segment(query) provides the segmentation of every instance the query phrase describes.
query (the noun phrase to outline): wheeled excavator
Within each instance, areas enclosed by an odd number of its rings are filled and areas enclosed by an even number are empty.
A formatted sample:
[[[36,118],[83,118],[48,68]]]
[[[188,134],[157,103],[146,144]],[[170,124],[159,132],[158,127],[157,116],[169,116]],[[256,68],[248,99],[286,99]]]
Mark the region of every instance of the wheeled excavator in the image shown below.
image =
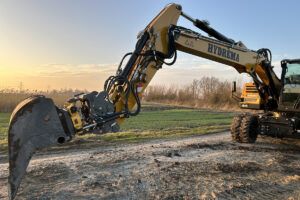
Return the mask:
[[[234,117],[231,129],[232,141],[246,143],[255,143],[258,134],[280,137],[299,137],[300,127],[299,119],[300,107],[300,59],[290,60],[286,59],[281,61],[282,73],[279,79],[274,72],[271,64],[272,56],[270,50],[263,48],[255,51],[247,48],[241,41],[237,42],[225,36],[214,29],[204,20],[194,19],[182,11],[182,7],[177,4],[169,4],[137,35],[137,42],[134,51],[125,55],[116,70],[116,74],[109,77],[105,82],[103,91],[76,95],[67,101],[63,108],[56,107],[52,100],[43,96],[32,96],[22,101],[14,110],[11,116],[8,133],[9,153],[9,199],[14,199],[32,155],[38,150],[64,144],[78,135],[92,132],[98,134],[102,134],[119,131],[120,126],[125,119],[139,114],[141,107],[140,98],[157,71],[164,65],[171,65],[176,62],[177,50],[234,67],[239,73],[248,73],[252,78],[254,83],[246,83],[239,98],[236,94],[236,85],[234,81],[232,87],[233,97],[239,100],[240,107],[244,109],[253,109],[263,111],[257,114],[241,114]],[[176,25],[180,16],[190,21],[198,28],[207,34],[207,36],[186,28]],[[128,56],[128,62],[123,66],[123,60]]]

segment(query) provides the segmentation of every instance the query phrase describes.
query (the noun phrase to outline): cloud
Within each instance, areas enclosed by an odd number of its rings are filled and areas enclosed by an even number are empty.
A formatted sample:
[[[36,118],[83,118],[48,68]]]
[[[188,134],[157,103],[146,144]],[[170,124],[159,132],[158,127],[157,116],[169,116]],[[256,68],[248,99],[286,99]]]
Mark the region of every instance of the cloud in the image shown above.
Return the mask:
[[[118,64],[116,63],[89,64],[74,65],[70,64],[50,63],[51,64],[46,64],[38,66],[35,70],[30,76],[36,77],[53,78],[74,78],[79,77],[87,79],[92,76],[102,75],[106,74],[107,75],[114,75],[116,71]],[[177,73],[189,75],[193,76],[197,72],[204,73],[210,73],[214,71],[229,71],[234,68],[204,59],[200,58],[179,58],[174,66],[163,66],[163,68],[172,69],[172,73]]]
[[[34,68],[33,72],[27,72],[26,76],[21,75],[23,78],[17,80],[24,81],[25,86],[30,85],[30,88],[39,87],[47,88],[49,85],[52,89],[57,88],[79,88],[93,90],[98,90],[102,88],[105,80],[111,75],[115,74],[118,64],[114,63],[86,64],[80,64],[76,65],[72,64],[55,63],[51,63],[38,66]],[[221,79],[230,81],[234,80],[251,81],[247,75],[238,73],[233,67],[229,66],[205,59],[188,55],[183,57],[179,57],[176,63],[171,66],[164,65],[162,69],[158,71],[151,83],[152,84],[162,84],[166,85],[177,84],[182,85],[190,83],[195,79],[199,79],[204,76],[213,76]],[[281,73],[280,60],[284,57],[274,56],[274,60],[273,65],[275,66],[274,70],[278,76]]]
[[[85,77],[90,75],[103,74],[109,73],[113,74],[116,70],[117,66],[117,64],[113,63],[115,64],[84,64],[80,65],[62,64],[47,64],[39,66],[36,70],[32,75],[32,76],[45,77],[67,77],[65,78],[74,77]]]
[[[96,88],[91,86],[97,85],[97,88],[101,87],[108,76],[115,74],[118,64],[116,63],[88,64],[75,65],[69,64],[52,63],[39,66],[31,76],[37,80],[43,80],[54,87],[59,84],[63,87],[69,87],[69,85],[73,85],[79,88],[79,87]],[[201,58],[189,57],[184,57],[177,60],[176,64],[172,66],[164,65],[162,71],[160,69],[152,82],[156,82],[160,84],[169,84],[181,82],[182,84],[188,83],[195,79],[199,79],[203,76],[213,76],[224,79],[232,79],[238,74],[233,67],[228,66],[215,62]]]

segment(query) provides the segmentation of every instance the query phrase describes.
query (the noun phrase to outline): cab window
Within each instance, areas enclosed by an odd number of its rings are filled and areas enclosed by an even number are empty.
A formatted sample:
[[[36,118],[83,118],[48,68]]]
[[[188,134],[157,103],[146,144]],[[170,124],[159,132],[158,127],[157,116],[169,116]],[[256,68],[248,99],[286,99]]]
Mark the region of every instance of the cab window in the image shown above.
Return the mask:
[[[287,70],[284,79],[284,86],[282,96],[282,102],[285,103],[295,103],[298,101],[300,101],[300,63],[287,63]]]

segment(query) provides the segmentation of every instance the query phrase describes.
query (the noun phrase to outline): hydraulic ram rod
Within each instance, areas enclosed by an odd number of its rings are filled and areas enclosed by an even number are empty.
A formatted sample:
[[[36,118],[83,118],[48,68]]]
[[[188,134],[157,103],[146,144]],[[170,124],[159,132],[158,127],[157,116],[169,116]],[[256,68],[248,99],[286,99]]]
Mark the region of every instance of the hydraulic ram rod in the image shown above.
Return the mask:
[[[185,18],[192,22],[195,26],[205,32],[211,36],[215,37],[217,39],[234,45],[235,41],[229,38],[228,38],[214,29],[209,26],[208,22],[199,20],[200,19],[195,19],[191,17],[183,12],[181,12],[181,15]]]

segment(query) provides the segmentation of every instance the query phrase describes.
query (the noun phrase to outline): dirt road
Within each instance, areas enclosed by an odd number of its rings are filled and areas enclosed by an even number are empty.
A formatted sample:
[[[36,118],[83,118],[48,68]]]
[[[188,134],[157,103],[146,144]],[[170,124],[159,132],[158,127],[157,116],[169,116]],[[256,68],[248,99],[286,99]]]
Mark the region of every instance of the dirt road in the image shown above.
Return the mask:
[[[158,140],[135,144],[125,144],[95,148],[84,151],[72,150],[64,152],[53,152],[49,155],[36,155],[31,162],[18,194],[18,199],[53,199],[57,200],[72,199],[166,199],[286,199],[300,199],[300,141],[274,139],[270,138],[259,138],[256,144],[238,144],[231,142],[230,133],[226,132],[179,139],[172,139]],[[3,160],[7,158],[0,158],[0,198],[7,199],[7,170],[8,164]]]

